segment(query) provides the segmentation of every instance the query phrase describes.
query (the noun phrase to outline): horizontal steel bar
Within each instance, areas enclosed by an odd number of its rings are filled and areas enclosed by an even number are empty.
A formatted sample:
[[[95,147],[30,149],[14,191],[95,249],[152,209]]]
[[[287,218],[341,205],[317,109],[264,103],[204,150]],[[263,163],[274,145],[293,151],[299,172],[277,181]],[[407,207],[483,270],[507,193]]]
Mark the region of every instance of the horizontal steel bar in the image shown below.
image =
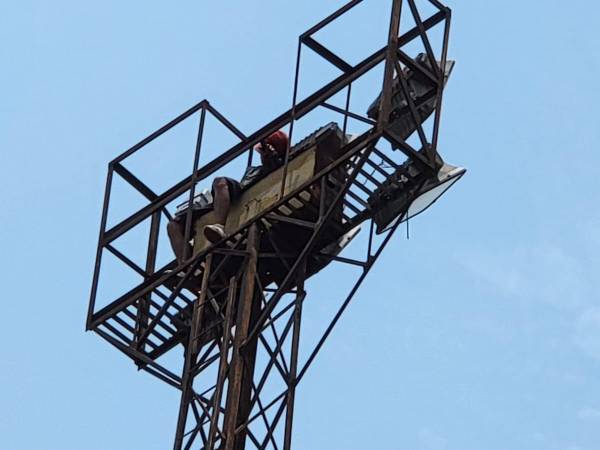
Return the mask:
[[[184,112],[168,123],[124,152],[116,158],[111,161],[110,165],[113,165],[123,160],[141,148],[154,140],[179,123],[203,108],[208,104],[208,100],[204,99]]]
[[[340,8],[310,28],[301,35],[300,34],[300,39],[302,39],[313,34],[329,24],[349,10],[353,8],[364,0],[352,0],[345,5]]]
[[[311,37],[307,37],[300,40],[302,42],[318,54],[340,70],[345,73],[347,73],[351,71],[353,67],[341,58]]]
[[[399,49],[397,53],[398,59],[405,65],[415,73],[418,73],[424,76],[432,83],[432,87],[438,87],[440,84],[440,79],[434,75],[425,67],[418,63],[412,58],[403,51]],[[443,76],[442,78],[442,84],[443,82]]]
[[[107,250],[119,259],[137,273],[143,277],[148,276],[146,272],[125,255],[111,244],[107,244],[105,247]]]
[[[120,163],[115,163],[113,167],[116,173],[117,173],[127,182],[145,197],[151,201],[153,201],[159,196],[154,192],[145,184],[131,172]]]
[[[135,350],[127,346],[120,342],[109,334],[99,328],[93,330],[110,343],[125,353],[135,361],[138,360],[144,362],[159,371],[179,385],[181,384],[181,378],[147,357],[146,355]]]
[[[211,105],[207,101],[207,110],[224,125],[240,139],[243,140],[247,139],[247,136],[238,129],[225,117]]]
[[[326,108],[339,113],[343,115],[368,124],[372,126],[376,125],[376,121],[370,119],[362,116],[358,114],[350,112],[336,106],[330,104],[326,102],[324,102],[320,105]]]
[[[265,218],[268,220],[272,220],[276,221],[289,223],[295,225],[311,229],[313,229],[316,225],[315,223],[307,221],[281,215],[274,213],[269,213]]]
[[[361,267],[366,267],[367,263],[363,261],[359,261],[354,259],[342,257],[335,255],[328,254],[323,252],[321,252],[317,255],[322,256],[329,258],[333,261],[344,263]]]

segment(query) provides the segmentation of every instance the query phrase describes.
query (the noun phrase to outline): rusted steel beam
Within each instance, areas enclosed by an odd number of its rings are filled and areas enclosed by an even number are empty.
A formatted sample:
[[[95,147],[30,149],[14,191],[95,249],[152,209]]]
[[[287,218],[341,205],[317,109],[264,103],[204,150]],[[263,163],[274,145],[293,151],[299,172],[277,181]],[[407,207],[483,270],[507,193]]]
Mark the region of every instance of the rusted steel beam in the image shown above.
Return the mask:
[[[161,216],[161,212],[154,212],[151,219],[145,270],[146,278],[154,273],[156,266],[156,262],[159,234],[160,230]],[[144,343],[138,344],[139,337],[144,333],[148,326],[150,302],[152,293],[151,292],[140,298],[138,306],[136,325],[136,345],[138,350],[144,352]]]
[[[203,108],[201,111],[195,150],[192,169],[192,179],[188,199],[187,211],[185,219],[183,243],[184,247],[182,252],[183,256],[183,260],[189,258],[191,250],[190,246],[188,244],[190,240],[192,231],[192,220],[193,202],[195,194],[197,173],[200,157],[204,132],[204,128],[206,116],[206,108]]]
[[[363,1],[364,0],[352,0],[316,24],[301,35],[300,36],[301,40],[307,36],[311,36],[312,35],[335,20],[342,15]]]
[[[294,407],[295,401],[295,393],[297,381],[298,358],[302,309],[303,301],[306,295],[304,289],[304,285],[306,274],[306,260],[298,272],[297,287],[298,288],[293,315],[293,325],[290,360],[290,372],[288,380],[288,392],[286,402],[286,415],[284,435],[284,450],[291,450],[291,445]]]
[[[385,63],[383,85],[380,105],[376,129],[381,131],[385,128],[389,120],[389,116],[391,111],[391,103],[394,68],[394,64],[397,58],[398,43],[399,39],[398,35],[399,31],[402,0],[393,0],[388,39],[388,44],[385,51]]]
[[[257,268],[258,250],[260,241],[258,226],[254,224],[248,229],[247,246],[248,256],[245,266],[245,271],[242,282],[236,324],[229,375],[228,390],[224,423],[225,445],[221,447],[225,450],[244,450],[246,433],[244,429],[239,433],[235,432],[238,423],[246,421],[250,413],[249,406],[257,344],[258,340],[254,339],[246,346],[241,345],[246,341],[251,326],[260,308],[260,299],[255,290],[255,280]]]
[[[226,309],[225,320],[223,326],[223,333],[220,347],[219,364],[216,387],[214,397],[214,406],[212,414],[206,450],[213,450],[216,441],[218,426],[219,416],[223,390],[229,367],[228,357],[229,353],[231,336],[231,329],[233,322],[234,302],[236,297],[237,283],[234,276],[230,280]]]
[[[190,403],[193,397],[193,384],[194,378],[192,372],[198,353],[198,346],[196,337],[200,331],[207,295],[209,278],[212,259],[212,255],[208,255],[206,259],[201,287],[197,299],[194,303],[193,310],[191,327],[188,342],[185,351],[185,360],[182,378],[182,391],[174,446],[174,450],[181,450]]]
[[[104,247],[102,243],[106,230],[106,226],[110,201],[110,195],[112,190],[113,168],[109,165],[106,182],[103,203],[99,233],[99,238],[96,252],[96,256],[94,266],[94,270],[90,292],[90,298],[86,321],[86,330],[92,329],[92,323],[94,312],[99,280],[102,257]]]
[[[396,59],[395,64],[397,75],[401,88],[406,100],[412,116],[422,147],[425,148],[427,144],[427,139],[423,130],[421,117],[419,112],[418,112],[413,99],[410,93],[407,81],[398,61]]]
[[[339,113],[345,116],[344,121],[347,122],[347,116],[367,124],[371,126],[375,125],[377,123],[373,120],[355,113],[351,112],[346,109],[340,108],[334,105],[330,104],[324,101],[321,105],[323,107]],[[343,128],[344,133],[346,128]]]
[[[443,81],[443,74],[446,66],[449,41],[449,37],[451,22],[451,11],[448,7],[446,10],[446,16],[444,24],[444,34],[442,52],[441,63],[442,71],[440,88],[438,90],[437,101],[434,118],[434,124],[432,140],[432,148],[437,152],[437,147],[442,107],[443,89],[444,86]]]
[[[137,351],[127,346],[100,328],[93,330],[97,333],[111,344],[131,358],[135,361],[140,360],[159,371],[180,389],[181,378],[176,375],[167,369],[156,363],[144,354]]]
[[[329,62],[343,72],[346,73],[350,72],[352,70],[352,66],[345,61],[330,50],[311,37],[306,37],[301,39],[303,43]]]
[[[424,25],[417,7],[414,0],[407,0],[412,14],[416,24],[419,29],[419,34],[426,51],[432,70],[436,73],[443,83],[444,72],[445,68],[443,66],[442,68],[438,67],[433,50],[431,44],[427,35],[427,30]]]
[[[119,174],[122,178],[140,193],[149,201],[153,201],[159,196],[154,192],[145,184],[131,172],[120,163],[115,163],[113,167],[115,172]]]

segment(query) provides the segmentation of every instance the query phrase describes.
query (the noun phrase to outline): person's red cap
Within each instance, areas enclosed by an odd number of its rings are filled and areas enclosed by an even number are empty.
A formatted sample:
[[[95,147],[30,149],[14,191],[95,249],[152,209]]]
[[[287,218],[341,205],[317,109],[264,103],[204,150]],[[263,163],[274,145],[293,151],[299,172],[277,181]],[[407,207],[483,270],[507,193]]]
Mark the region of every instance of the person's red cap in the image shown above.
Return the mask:
[[[284,155],[286,151],[288,144],[289,139],[287,134],[280,130],[273,133],[265,139],[265,143],[272,145],[276,152],[280,155]]]

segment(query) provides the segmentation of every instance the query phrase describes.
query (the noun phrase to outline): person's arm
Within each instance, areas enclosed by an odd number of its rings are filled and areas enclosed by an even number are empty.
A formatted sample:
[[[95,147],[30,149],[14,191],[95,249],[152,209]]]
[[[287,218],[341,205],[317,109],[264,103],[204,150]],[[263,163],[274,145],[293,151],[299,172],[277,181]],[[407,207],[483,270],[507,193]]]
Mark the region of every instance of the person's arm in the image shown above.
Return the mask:
[[[268,144],[265,145],[261,144],[257,144],[254,149],[260,154],[261,160],[261,164],[266,167],[270,167],[271,168],[278,165],[278,161],[279,157],[272,145]]]

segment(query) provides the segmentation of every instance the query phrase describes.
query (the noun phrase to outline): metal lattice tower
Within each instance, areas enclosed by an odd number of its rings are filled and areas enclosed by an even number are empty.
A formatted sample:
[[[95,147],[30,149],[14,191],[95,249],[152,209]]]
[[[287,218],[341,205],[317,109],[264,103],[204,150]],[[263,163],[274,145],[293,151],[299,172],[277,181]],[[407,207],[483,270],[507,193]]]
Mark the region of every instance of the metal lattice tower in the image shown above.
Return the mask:
[[[110,162],[86,329],[94,331],[133,360],[136,365],[182,392],[174,449],[290,449],[296,388],[330,333],[401,222],[425,209],[415,207],[416,200],[430,195],[425,208],[465,172],[447,170],[437,150],[443,89],[452,65],[447,58],[451,11],[437,0],[392,0],[388,38],[381,48],[354,65],[347,62],[316,40],[314,35],[363,2],[354,0],[299,36],[292,108],[249,136],[240,131],[205,99]],[[338,115],[343,125],[330,124],[287,150],[276,199],[270,205],[232,229],[222,241],[188,253],[183,264],[173,260],[157,268],[157,254],[172,205],[184,196],[190,212],[199,183],[208,183],[217,173],[235,162],[251,165],[253,147],[275,131],[287,127],[292,143],[295,123],[316,110],[325,110]],[[126,165],[159,136],[190,120],[198,120],[196,146],[190,150],[194,162],[186,178],[158,194]],[[304,306],[310,298],[306,281],[327,266],[344,265],[356,271],[346,292],[341,289],[338,308],[314,346],[299,357]],[[305,99],[299,99],[299,71],[303,49],[310,48],[342,73]],[[100,305],[97,299],[101,281],[102,262],[108,253],[139,279],[124,292]],[[117,176],[144,197],[145,204],[109,228],[107,220]],[[315,163],[314,174],[300,183],[292,184],[294,155],[307,148],[319,148],[319,139],[337,143],[334,157]],[[238,142],[211,161],[201,164],[205,122],[209,116],[235,135]],[[377,69],[383,74],[382,85],[373,86],[373,97],[382,92],[367,114],[351,109],[352,86]],[[147,225],[143,265],[116,244],[142,223]],[[360,254],[345,255],[344,248],[355,237],[360,226],[364,244]],[[186,242],[193,238],[195,224],[189,211],[185,223]],[[345,96],[345,107],[335,106],[331,100],[338,93]],[[407,47],[418,44],[425,51],[409,57]],[[361,123],[360,134],[349,137],[351,123]],[[420,2],[425,4],[432,13],[422,17]],[[414,25],[401,30],[402,18]]]

